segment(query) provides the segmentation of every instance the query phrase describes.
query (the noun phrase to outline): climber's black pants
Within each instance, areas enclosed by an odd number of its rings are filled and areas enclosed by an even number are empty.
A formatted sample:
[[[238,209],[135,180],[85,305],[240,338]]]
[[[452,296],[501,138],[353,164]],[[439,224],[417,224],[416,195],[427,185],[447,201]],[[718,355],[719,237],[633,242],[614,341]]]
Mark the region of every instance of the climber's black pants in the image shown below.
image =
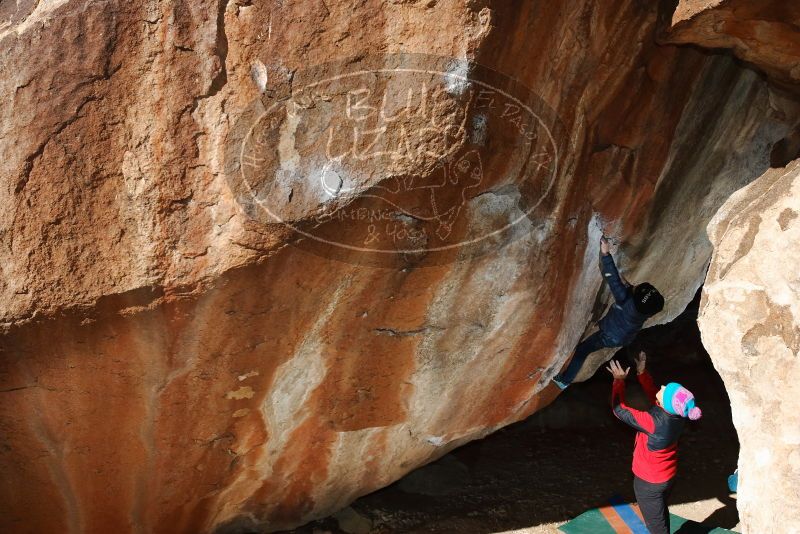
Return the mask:
[[[555,378],[561,382],[567,384],[571,384],[581,369],[585,361],[590,354],[603,348],[614,347],[619,345],[609,338],[602,330],[598,330],[580,343],[576,348],[572,359],[566,369]]]
[[[669,534],[669,515],[667,505],[667,500],[671,491],[674,480],[674,478],[666,482],[657,484],[648,482],[634,476],[634,490],[637,501],[648,529],[651,534]]]

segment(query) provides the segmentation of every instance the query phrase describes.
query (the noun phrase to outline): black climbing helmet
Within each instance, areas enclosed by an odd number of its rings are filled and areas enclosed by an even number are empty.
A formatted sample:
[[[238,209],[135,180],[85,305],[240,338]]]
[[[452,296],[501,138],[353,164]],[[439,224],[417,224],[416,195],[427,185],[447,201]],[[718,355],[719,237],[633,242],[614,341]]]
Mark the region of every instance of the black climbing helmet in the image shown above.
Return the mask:
[[[635,306],[637,310],[644,315],[648,316],[652,316],[662,311],[664,304],[664,299],[657,289],[649,283],[644,282],[635,286],[633,293]]]

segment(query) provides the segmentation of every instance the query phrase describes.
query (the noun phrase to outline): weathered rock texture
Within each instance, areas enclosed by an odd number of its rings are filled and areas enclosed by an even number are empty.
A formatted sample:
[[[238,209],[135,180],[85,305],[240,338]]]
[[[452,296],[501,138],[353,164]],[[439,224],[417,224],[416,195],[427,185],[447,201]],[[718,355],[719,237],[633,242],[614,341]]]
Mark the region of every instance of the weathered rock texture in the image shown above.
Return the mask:
[[[772,169],[753,183],[732,195],[709,224],[708,231],[715,248],[703,293],[700,321],[703,340],[726,386],[731,402],[733,418],[740,441],[738,507],[744,532],[800,533],[800,487],[800,403],[798,393],[800,381],[800,255],[800,162],[794,162],[786,168]]]
[[[635,0],[555,2],[366,1],[64,1],[4,3],[0,29],[0,200],[2,345],[0,423],[0,530],[18,532],[200,532],[282,528],[321,516],[470,440],[530,414],[556,395],[547,380],[563,365],[576,343],[609,301],[596,268],[597,240],[602,227],[621,243],[618,259],[631,280],[651,279],[668,298],[661,322],[677,315],[701,285],[712,248],[703,229],[725,199],[769,168],[771,148],[785,138],[798,117],[761,77],[724,56],[656,43],[655,35],[669,26],[670,5]],[[461,257],[397,256],[379,268],[361,264],[357,252],[331,260],[290,245],[298,238],[284,226],[251,217],[226,178],[226,148],[235,140],[235,126],[254,100],[267,104],[290,95],[294,72],[338,58],[357,62],[398,51],[421,52],[481,63],[518,80],[555,110],[564,140],[557,176],[540,204],[488,253]],[[487,219],[511,218],[533,202],[531,191],[515,187],[473,191],[453,232],[462,238]],[[489,135],[483,173],[502,185],[513,165],[525,177],[534,167]],[[277,146],[282,165],[304,151],[303,132],[284,116]],[[301,190],[292,200],[294,220],[310,221],[319,204]],[[362,165],[358,192],[385,183],[382,165]],[[424,161],[396,171],[424,176],[433,170]],[[456,90],[442,101],[443,110],[465,98]]]
[[[774,80],[784,85],[795,86],[800,83],[800,3],[782,0],[682,0],[672,18],[672,25],[667,42],[698,45],[714,49],[729,49],[738,57],[764,72]]]

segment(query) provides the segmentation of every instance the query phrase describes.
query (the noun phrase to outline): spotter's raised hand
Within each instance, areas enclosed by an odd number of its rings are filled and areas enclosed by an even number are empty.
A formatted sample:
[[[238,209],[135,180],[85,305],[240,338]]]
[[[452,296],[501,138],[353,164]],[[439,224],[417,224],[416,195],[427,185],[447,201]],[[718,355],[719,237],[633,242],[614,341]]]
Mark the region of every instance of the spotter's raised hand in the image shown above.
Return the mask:
[[[620,363],[615,360],[612,360],[607,368],[607,369],[612,375],[615,379],[619,379],[624,380],[627,376],[630,368],[623,369]]]

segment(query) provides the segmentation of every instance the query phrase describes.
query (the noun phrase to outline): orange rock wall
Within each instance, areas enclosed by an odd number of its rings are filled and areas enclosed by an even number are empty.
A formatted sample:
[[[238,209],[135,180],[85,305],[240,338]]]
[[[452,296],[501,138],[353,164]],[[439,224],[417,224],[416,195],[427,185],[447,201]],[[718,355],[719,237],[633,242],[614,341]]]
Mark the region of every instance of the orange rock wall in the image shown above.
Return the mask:
[[[595,265],[600,226],[620,243],[618,259],[631,280],[651,279],[669,299],[659,323],[679,314],[701,283],[712,250],[703,228],[723,201],[767,168],[771,146],[785,137],[796,117],[778,105],[765,80],[724,57],[655,42],[655,35],[670,24],[668,7],[638,2],[407,2],[263,1],[76,2],[68,0],[8,7],[0,25],[0,133],[2,314],[0,492],[0,529],[16,532],[199,532],[282,529],[328,513],[464,443],[535,412],[556,395],[548,382],[608,300]],[[538,95],[558,115],[565,142],[557,177],[543,202],[488,254],[393,259],[379,266],[361,263],[356,252],[331,258],[302,249],[290,229],[250,218],[226,180],[225,150],[246,107],[259,96],[257,65],[265,67],[270,92],[288,92],[293,73],[328,60],[398,52],[421,52],[470,60],[512,77]],[[510,196],[481,190],[467,200],[472,214],[485,202],[506,202],[512,213],[531,199],[519,189]],[[488,140],[495,153],[483,171],[499,180],[512,157]],[[383,169],[366,166],[366,177],[378,184]],[[475,219],[465,219],[454,231],[467,236]]]

